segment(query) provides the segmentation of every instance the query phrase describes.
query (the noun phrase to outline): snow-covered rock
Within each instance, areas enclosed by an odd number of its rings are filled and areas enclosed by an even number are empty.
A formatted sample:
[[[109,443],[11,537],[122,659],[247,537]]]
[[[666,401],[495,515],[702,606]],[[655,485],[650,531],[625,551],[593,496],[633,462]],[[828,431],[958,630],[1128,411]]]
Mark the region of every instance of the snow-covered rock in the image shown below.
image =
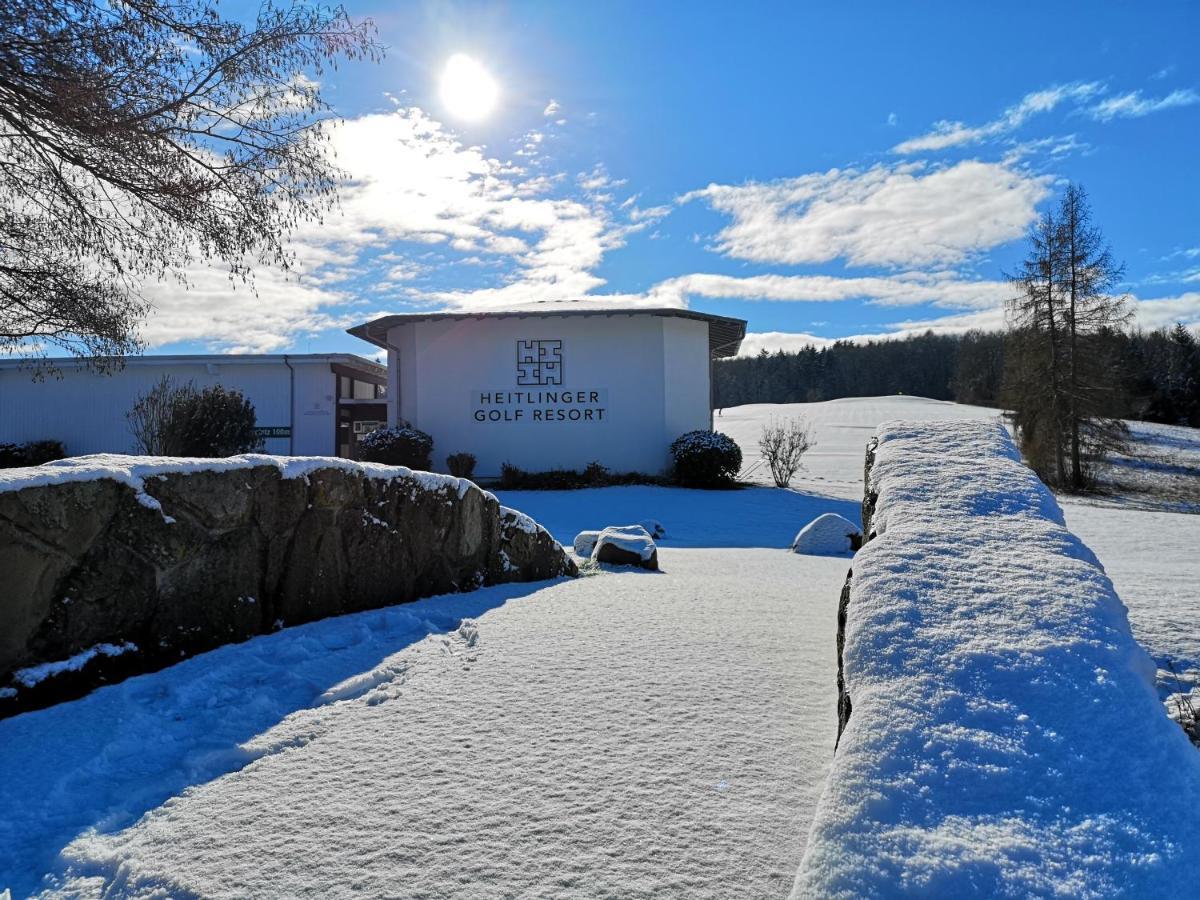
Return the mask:
[[[501,507],[495,497],[462,479],[340,459],[248,456],[212,460],[95,456],[0,472],[0,688],[0,715],[79,693],[103,679],[113,681],[216,646],[273,630],[279,621],[291,624],[488,584],[545,579],[577,571],[558,543],[529,516]]]
[[[646,519],[633,526],[607,526],[614,533],[630,530],[631,534],[640,537],[642,532],[654,540],[660,539],[665,536],[665,529],[661,523],[652,519]],[[585,558],[591,557],[602,530],[585,530],[576,535],[573,542],[574,553],[579,556]]]
[[[880,427],[867,483],[869,540],[858,553],[845,593],[842,663],[844,729],[809,838],[793,896],[1190,896],[1196,891],[1193,864],[1200,852],[1200,755],[1164,712],[1154,689],[1154,664],[1132,637],[1125,609],[1094,554],[1067,530],[1057,501],[1026,466],[1002,426],[983,422],[892,423]]]
[[[576,535],[573,542],[573,549],[575,554],[584,558],[589,558],[593,552],[596,542],[599,537],[601,532],[598,530],[583,531]]]
[[[846,518],[835,513],[824,513],[809,523],[796,535],[791,547],[792,552],[811,555],[849,555],[853,553],[857,542],[862,538],[857,526]]]
[[[662,523],[654,519],[646,519],[637,523],[648,532],[653,539],[658,540],[666,537],[666,533],[665,528]]]
[[[609,527],[601,531],[597,537],[591,558],[597,562],[621,565],[631,565],[653,570],[658,570],[657,548],[649,533],[640,525]]]

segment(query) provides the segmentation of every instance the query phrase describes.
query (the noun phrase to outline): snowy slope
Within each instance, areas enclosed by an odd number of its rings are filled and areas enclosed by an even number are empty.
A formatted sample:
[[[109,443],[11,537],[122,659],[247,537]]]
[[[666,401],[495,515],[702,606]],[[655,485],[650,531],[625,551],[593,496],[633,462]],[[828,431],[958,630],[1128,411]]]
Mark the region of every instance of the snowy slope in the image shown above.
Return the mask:
[[[743,451],[743,474],[762,484],[771,484],[770,472],[761,460],[757,444],[763,425],[773,419],[783,421],[798,416],[811,424],[816,445],[803,457],[804,468],[792,487],[859,502],[862,498],[862,463],[865,445],[880,423],[894,419],[925,420],[950,419],[999,419],[999,410],[901,395],[882,397],[849,398],[815,403],[746,405],[723,410],[720,416],[714,416],[714,429],[729,434]]]
[[[879,534],[855,557],[844,654],[846,684],[853,708],[822,797],[797,885],[796,896],[1079,896],[1183,897],[1195,888],[1191,863],[1200,852],[1200,756],[1162,709],[1153,688],[1154,665],[1133,639],[1123,607],[1092,553],[1063,527],[1062,513],[1046,488],[1025,468],[1005,431],[993,422],[948,422],[937,425],[894,423],[883,426],[871,486],[880,496],[871,528]]]

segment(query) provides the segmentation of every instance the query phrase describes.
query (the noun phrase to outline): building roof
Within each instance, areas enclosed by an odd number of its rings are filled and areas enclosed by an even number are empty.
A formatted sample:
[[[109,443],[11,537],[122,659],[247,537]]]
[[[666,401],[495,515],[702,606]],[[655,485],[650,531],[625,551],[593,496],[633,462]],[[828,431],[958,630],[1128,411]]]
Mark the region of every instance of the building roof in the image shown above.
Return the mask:
[[[746,333],[746,320],[721,316],[679,308],[600,307],[590,308],[532,307],[522,309],[488,311],[412,313],[388,315],[348,329],[349,333],[378,346],[387,348],[386,336],[391,327],[412,322],[461,319],[472,319],[585,316],[649,316],[682,318],[708,322],[710,352],[713,357],[721,358],[735,356]]]
[[[214,365],[288,364],[295,365],[318,364],[338,364],[378,375],[386,375],[386,366],[358,355],[348,353],[304,354],[174,354],[126,356],[123,361],[124,366]],[[77,357],[15,358],[0,358],[0,370],[44,365],[54,368],[77,368],[89,365],[90,359]]]

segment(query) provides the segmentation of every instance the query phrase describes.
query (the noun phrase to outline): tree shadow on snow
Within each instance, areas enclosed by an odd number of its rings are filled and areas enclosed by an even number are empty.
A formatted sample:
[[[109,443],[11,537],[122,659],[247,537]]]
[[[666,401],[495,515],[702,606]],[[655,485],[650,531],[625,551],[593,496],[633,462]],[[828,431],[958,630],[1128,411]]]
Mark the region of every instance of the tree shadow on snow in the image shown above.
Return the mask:
[[[123,829],[184,790],[238,770],[274,750],[245,746],[292,714],[360,696],[379,685],[404,677],[405,663],[387,658],[431,635],[453,633],[463,622],[556,582],[496,586],[312,622],[201,654],[171,667],[98,690],[78,700],[0,720],[0,893],[8,886],[19,897],[37,890],[43,875],[56,870],[58,853],[86,830],[110,833]]]
[[[742,490],[704,490],[642,485],[562,491],[506,491],[498,493],[501,503],[529,514],[568,548],[579,531],[600,529],[607,526],[635,524],[649,518],[663,523],[667,536],[656,543],[666,548],[787,548],[801,528],[822,513],[834,512],[859,525],[862,511],[858,503],[805,492],[764,487],[748,487]]]

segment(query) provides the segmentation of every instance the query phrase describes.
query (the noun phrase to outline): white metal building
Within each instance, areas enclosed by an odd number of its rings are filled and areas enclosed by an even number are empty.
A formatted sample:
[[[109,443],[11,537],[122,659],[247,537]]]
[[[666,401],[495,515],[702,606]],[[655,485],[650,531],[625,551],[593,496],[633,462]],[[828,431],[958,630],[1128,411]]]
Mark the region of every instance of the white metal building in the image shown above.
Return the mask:
[[[61,440],[70,456],[101,452],[134,453],[134,442],[125,417],[139,396],[149,391],[165,374],[178,383],[192,382],[198,389],[217,384],[241,391],[254,406],[267,453],[290,455],[354,456],[356,434],[374,428],[385,419],[385,367],[353,354],[269,355],[164,355],[127,358],[124,368],[109,374],[98,373],[77,359],[49,359],[53,371],[36,381],[27,361],[0,360],[0,443],[42,440]]]
[[[477,477],[496,477],[505,461],[531,472],[559,468],[581,469],[596,460],[614,471],[662,472],[669,465],[669,445],[680,433],[712,427],[712,359],[736,355],[745,333],[745,321],[680,309],[585,309],[390,315],[350,329],[350,333],[388,350],[387,414],[389,425],[404,420],[434,437],[434,468],[444,469],[447,454],[467,451],[477,456]]]

